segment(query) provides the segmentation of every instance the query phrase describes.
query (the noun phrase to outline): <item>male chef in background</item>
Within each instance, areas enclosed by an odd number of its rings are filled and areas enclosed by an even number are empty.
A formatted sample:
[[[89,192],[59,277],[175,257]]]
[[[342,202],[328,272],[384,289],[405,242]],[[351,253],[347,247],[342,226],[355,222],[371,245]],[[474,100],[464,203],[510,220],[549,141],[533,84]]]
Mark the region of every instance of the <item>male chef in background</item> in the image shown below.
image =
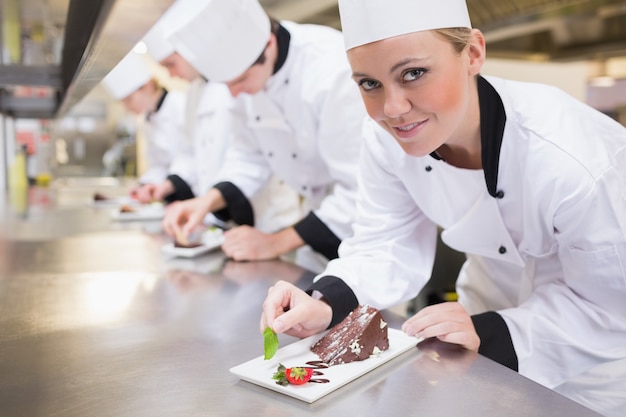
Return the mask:
[[[190,3],[177,2],[174,7],[179,8],[178,14],[173,14],[174,6],[155,24],[143,39],[149,55],[166,69],[172,77],[177,77],[189,82],[186,107],[186,130],[194,155],[190,163],[194,167],[196,180],[192,188],[193,195],[201,195],[207,192],[217,180],[217,174],[223,166],[226,152],[233,142],[233,135],[231,110],[233,100],[225,84],[207,81],[192,64],[180,55],[164,35],[165,27],[176,23],[176,19],[185,18]],[[250,202],[248,210],[232,215],[225,213],[218,214],[218,222],[212,214],[205,219],[205,223],[231,222],[235,225],[252,225],[266,232],[274,232],[292,223],[300,217],[298,195],[286,185],[273,177]],[[189,187],[180,176],[170,175],[155,192],[157,198]]]
[[[237,228],[226,233],[223,249],[234,260],[257,260],[274,258],[302,247],[309,247],[325,260],[335,258],[340,241],[351,235],[355,209],[356,183],[355,173],[359,156],[361,123],[365,113],[358,90],[351,81],[351,72],[343,49],[343,39],[340,32],[326,26],[304,25],[271,19],[256,0],[206,0],[193,3],[194,12],[173,29],[169,38],[179,53],[208,79],[226,84],[235,99],[234,111],[236,134],[234,146],[230,149],[215,186],[202,196],[173,206],[169,209],[163,222],[164,229],[170,234],[189,233],[208,212],[228,211],[235,212],[265,184],[271,175],[276,175],[300,195],[306,214],[291,226],[270,235],[250,227]]]
[[[131,196],[143,203],[148,203],[154,200],[162,200],[171,201],[193,197],[191,187],[195,180],[195,173],[189,163],[192,158],[191,148],[186,138],[185,119],[186,93],[181,91],[170,91],[162,86],[156,78],[146,58],[131,50],[104,78],[102,84],[111,96],[122,103],[126,110],[136,115],[144,116],[145,120],[141,127],[145,143],[142,154],[147,166],[139,179],[139,184],[130,191]],[[161,188],[163,183],[174,177],[178,178],[181,183],[190,185],[185,188],[180,187],[177,193],[173,188],[169,188],[157,196],[155,191]]]

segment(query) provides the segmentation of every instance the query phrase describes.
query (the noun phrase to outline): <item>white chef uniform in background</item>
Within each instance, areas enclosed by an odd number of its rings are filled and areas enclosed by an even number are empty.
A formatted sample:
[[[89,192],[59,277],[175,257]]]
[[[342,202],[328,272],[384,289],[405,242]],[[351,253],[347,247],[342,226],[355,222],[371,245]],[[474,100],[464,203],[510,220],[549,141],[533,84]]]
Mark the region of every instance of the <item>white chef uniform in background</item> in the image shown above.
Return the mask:
[[[193,149],[193,157],[190,163],[194,170],[196,180],[192,189],[196,196],[204,194],[218,181],[218,173],[223,167],[227,150],[232,145],[234,133],[232,109],[234,101],[224,83],[208,82],[201,75],[190,80],[186,105],[186,122],[187,136]],[[265,232],[272,232],[293,224],[301,215],[298,196],[293,190],[274,176],[251,201],[255,216],[255,226]],[[184,2],[180,2],[160,19],[144,38],[149,54],[158,62],[162,62],[176,52],[176,48],[165,36],[165,28],[169,25],[174,25],[188,15],[188,7]],[[215,222],[215,217],[211,214],[206,218],[207,223]]]
[[[286,60],[278,72],[274,73],[261,91],[253,95],[243,94],[236,98],[234,108],[235,146],[228,150],[227,158],[218,180],[232,182],[248,197],[255,196],[272,175],[281,179],[301,196],[305,212],[311,210],[340,240],[351,235],[356,189],[355,173],[360,145],[360,124],[364,111],[357,90],[350,80],[350,72],[344,52],[341,33],[327,27],[281,22],[290,34],[289,48]],[[170,39],[180,53],[208,78],[215,81],[229,81],[243,73],[263,51],[270,35],[268,17],[256,1],[246,0],[229,1],[206,1],[194,7],[196,12],[177,26],[172,26]]]
[[[191,155],[191,151],[184,127],[186,96],[185,92],[175,91],[167,91],[157,110],[146,115],[146,120],[142,123],[141,128],[145,139],[144,156],[146,163],[146,171],[139,177],[139,182],[143,184],[158,184],[165,180],[170,172],[176,171],[180,176],[193,183],[194,179],[194,172],[187,164],[176,160],[188,161]],[[103,80],[103,86],[114,98],[121,101],[154,79],[153,75],[143,56],[131,51],[125,56]]]

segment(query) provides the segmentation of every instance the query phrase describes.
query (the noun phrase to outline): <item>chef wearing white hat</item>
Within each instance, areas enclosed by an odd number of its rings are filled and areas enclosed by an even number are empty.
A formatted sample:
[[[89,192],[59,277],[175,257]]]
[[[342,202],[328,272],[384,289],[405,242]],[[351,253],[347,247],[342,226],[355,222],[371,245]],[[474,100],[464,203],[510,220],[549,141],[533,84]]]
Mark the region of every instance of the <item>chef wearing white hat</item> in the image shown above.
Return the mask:
[[[189,82],[186,103],[186,120],[185,124],[193,155],[184,167],[193,170],[195,182],[189,185],[182,182],[181,178],[174,173],[170,175],[157,192],[160,196],[187,187],[191,187],[194,195],[201,195],[208,191],[216,181],[216,176],[224,162],[226,152],[233,140],[232,118],[230,110],[233,100],[227,88],[223,83],[209,82],[198,72],[196,68],[177,52],[172,43],[165,37],[166,27],[176,24],[187,15],[190,2],[177,1],[150,30],[143,39],[149,55],[166,69],[172,77],[177,77]],[[274,178],[251,201],[248,209],[231,215],[221,214],[219,221],[232,221],[236,224],[253,224],[258,228],[266,232],[273,232],[293,223],[299,216],[297,195],[283,183]],[[216,222],[213,215],[205,217],[205,223]]]
[[[124,57],[107,75],[103,80],[103,85],[109,94],[116,100],[123,100],[152,80],[153,76],[148,66],[141,56],[135,53],[131,52]]]
[[[172,43],[165,36],[166,29],[165,25],[173,18],[171,11],[173,9],[169,9],[166,13],[149,31],[142,40],[146,47],[148,55],[149,55],[169,72],[170,76],[179,78],[189,82],[202,78],[197,70],[177,52]],[[174,6],[179,6],[176,2]]]
[[[271,175],[276,175],[300,195],[307,214],[293,226],[274,234],[263,234],[251,228],[238,228],[227,232],[223,250],[236,260],[248,260],[273,258],[301,247],[312,249],[325,260],[336,257],[339,242],[351,234],[355,208],[356,184],[355,172],[359,155],[361,120],[365,114],[357,89],[350,81],[350,72],[343,48],[343,38],[337,30],[315,25],[303,25],[270,19],[256,0],[209,0],[195,5],[194,12],[172,30],[169,39],[183,56],[209,80],[225,82],[233,96],[237,96],[235,110],[237,134],[234,146],[228,151],[227,162],[220,174],[221,181],[203,197],[172,207],[163,223],[165,230],[174,235],[181,230],[187,234],[205,213],[223,210],[237,210],[240,204],[256,194]]]
[[[621,416],[626,408],[626,188],[626,129],[615,121],[553,87],[480,76],[485,57],[485,42],[481,32],[471,27],[465,0],[338,0],[352,78],[359,88],[369,116],[365,123],[362,156],[359,172],[359,207],[354,236],[342,242],[339,259],[333,260],[310,288],[315,298],[285,282],[272,287],[265,302],[261,327],[302,337],[316,333],[340,320],[359,303],[384,308],[415,298],[431,276],[438,226],[442,228],[442,241],[468,256],[457,280],[458,302],[429,305],[407,320],[402,327],[406,333],[456,344],[481,353],[606,415]]]
[[[147,58],[131,51],[113,69],[103,80],[103,86],[116,99],[121,101],[128,111],[140,115],[146,115],[146,120],[141,127],[146,141],[144,155],[147,169],[139,179],[139,185],[130,191],[131,195],[144,203],[152,201],[156,195],[169,201],[193,197],[190,186],[175,193],[171,192],[159,194],[158,190],[166,181],[170,182],[173,176],[185,183],[193,183],[194,174],[183,161],[188,161],[191,156],[191,149],[186,139],[184,126],[185,96],[184,92],[171,92],[160,86],[154,77],[147,63]]]

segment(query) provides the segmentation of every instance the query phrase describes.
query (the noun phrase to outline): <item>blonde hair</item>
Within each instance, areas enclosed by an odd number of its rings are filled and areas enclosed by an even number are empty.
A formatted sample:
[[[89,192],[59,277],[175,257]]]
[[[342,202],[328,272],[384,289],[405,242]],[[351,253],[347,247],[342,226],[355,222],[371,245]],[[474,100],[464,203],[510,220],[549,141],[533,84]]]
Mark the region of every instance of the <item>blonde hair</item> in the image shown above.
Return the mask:
[[[458,28],[451,28],[437,29],[432,31],[445,40],[449,42],[457,53],[461,53],[469,43],[472,33],[472,28],[460,27]]]

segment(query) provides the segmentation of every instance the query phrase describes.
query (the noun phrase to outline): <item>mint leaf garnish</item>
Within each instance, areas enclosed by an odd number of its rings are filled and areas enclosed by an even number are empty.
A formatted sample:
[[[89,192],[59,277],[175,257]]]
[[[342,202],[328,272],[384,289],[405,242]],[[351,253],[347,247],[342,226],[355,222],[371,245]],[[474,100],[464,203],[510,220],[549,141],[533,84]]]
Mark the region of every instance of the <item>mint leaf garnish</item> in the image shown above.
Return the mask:
[[[274,356],[278,349],[279,341],[278,343],[278,338],[276,334],[270,327],[266,327],[263,333],[264,339],[264,360],[269,360]]]

